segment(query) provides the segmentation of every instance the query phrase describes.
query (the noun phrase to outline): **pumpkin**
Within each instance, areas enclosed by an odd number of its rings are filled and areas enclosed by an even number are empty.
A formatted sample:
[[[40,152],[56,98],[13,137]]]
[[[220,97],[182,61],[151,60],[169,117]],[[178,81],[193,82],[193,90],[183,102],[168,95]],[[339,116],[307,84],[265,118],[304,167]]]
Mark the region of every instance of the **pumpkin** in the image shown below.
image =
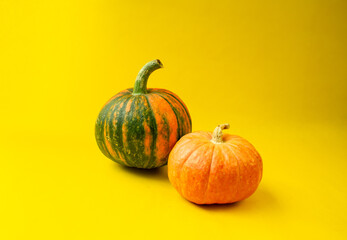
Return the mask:
[[[168,176],[171,183],[183,197],[192,202],[199,204],[219,204],[236,202],[245,199],[254,193],[258,186],[261,180],[263,166],[261,157],[254,147],[245,139],[235,135],[223,134],[221,130],[229,128],[229,124],[223,124],[216,127],[213,133],[202,131],[187,134],[178,141],[170,154],[168,162]]]
[[[145,65],[139,72],[135,82],[134,88],[130,88],[120,92],[111,98],[104,106],[98,116],[95,127],[95,135],[98,146],[104,155],[110,159],[124,166],[149,169],[159,167],[166,164],[169,153],[177,141],[184,135],[191,132],[192,127],[190,115],[186,106],[176,94],[164,89],[153,88],[147,89],[147,81],[150,74],[157,69],[163,67],[162,63],[158,60],[153,60]]]

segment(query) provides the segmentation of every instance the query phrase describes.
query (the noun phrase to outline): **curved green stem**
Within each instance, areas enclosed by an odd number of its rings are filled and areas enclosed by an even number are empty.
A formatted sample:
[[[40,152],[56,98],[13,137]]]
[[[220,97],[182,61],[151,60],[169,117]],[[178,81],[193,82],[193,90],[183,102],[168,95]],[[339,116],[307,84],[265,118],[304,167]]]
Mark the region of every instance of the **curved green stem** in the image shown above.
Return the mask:
[[[157,59],[152,61],[151,61],[144,65],[143,67],[138,74],[136,79],[133,91],[133,94],[137,95],[138,94],[146,94],[147,92],[147,84],[148,78],[152,72],[158,69],[163,67],[163,65],[159,59]]]
[[[211,141],[215,143],[223,143],[222,136],[223,138],[223,135],[222,130],[225,129],[229,129],[230,125],[228,124],[220,124],[222,125],[218,125],[215,129],[212,135],[212,139]]]

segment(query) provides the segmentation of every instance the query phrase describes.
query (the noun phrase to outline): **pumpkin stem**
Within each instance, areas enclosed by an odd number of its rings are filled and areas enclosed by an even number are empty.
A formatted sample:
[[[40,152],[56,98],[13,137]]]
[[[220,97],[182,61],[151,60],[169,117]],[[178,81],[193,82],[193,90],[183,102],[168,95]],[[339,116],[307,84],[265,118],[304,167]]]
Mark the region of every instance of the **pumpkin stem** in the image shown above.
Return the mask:
[[[221,124],[217,126],[214,131],[212,135],[212,139],[211,141],[215,143],[223,143],[222,136],[223,138],[223,135],[222,130],[225,129],[229,129],[230,127],[230,125],[228,124]]]
[[[152,72],[158,69],[163,67],[163,65],[159,59],[157,59],[152,61],[151,61],[144,65],[142,69],[140,71],[137,76],[134,87],[133,92],[134,95],[142,94],[146,94],[147,92],[147,84],[148,78]]]

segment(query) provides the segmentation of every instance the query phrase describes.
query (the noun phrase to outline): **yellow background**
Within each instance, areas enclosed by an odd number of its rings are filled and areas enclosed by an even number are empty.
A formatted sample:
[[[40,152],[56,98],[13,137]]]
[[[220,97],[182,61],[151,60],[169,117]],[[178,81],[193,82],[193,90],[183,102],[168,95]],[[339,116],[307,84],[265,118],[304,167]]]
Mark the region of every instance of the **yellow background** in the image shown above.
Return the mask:
[[[311,1],[307,0],[281,1],[115,1],[108,0],[90,1],[20,1],[0,0],[0,129],[0,239],[124,239],[128,238],[149,239],[304,239],[347,239],[347,175],[346,132],[347,112],[347,2],[342,0]],[[229,122],[232,128],[226,132],[240,135],[252,142],[263,157],[264,165],[263,179],[256,193],[248,199],[239,203],[225,206],[197,206],[182,199],[168,181],[166,167],[150,171],[126,169],[109,160],[99,151],[94,138],[94,124],[100,109],[109,98],[121,90],[133,86],[136,75],[144,63],[157,58],[163,62],[165,68],[152,73],[148,86],[168,89],[179,95],[189,108],[193,122],[193,130],[213,130],[217,124]]]

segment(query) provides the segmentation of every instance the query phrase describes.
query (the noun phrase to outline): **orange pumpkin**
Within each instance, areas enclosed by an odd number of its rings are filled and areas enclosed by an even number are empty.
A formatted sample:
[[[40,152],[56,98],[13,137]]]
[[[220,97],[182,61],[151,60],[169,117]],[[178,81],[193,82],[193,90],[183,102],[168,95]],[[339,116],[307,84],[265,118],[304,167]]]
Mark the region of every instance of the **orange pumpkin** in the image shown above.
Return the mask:
[[[168,165],[168,174],[170,182],[183,197],[192,202],[199,204],[215,204],[230,203],[242,200],[253,194],[257,188],[262,178],[262,160],[259,154],[253,146],[247,140],[235,135],[223,134],[221,130],[229,128],[229,124],[223,124],[216,127],[213,133],[202,131],[187,134],[178,141],[169,156]]]

